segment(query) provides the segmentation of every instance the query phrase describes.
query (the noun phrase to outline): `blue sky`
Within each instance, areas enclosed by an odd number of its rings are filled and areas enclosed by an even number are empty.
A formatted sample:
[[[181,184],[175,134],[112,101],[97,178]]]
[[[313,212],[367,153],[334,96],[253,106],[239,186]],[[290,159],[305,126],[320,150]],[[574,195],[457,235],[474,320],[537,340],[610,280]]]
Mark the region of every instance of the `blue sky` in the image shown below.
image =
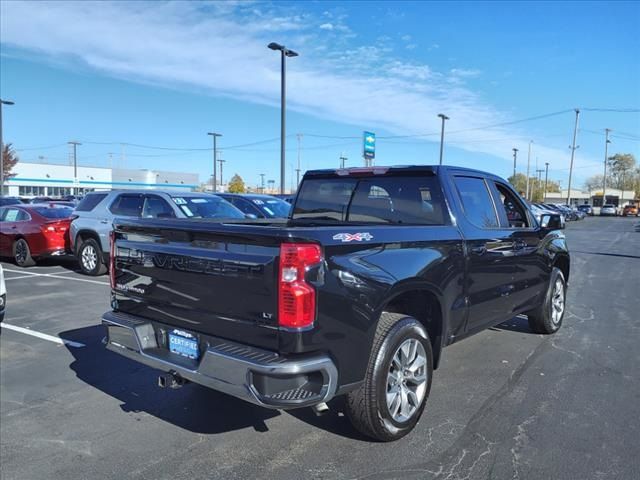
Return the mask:
[[[512,121],[578,108],[640,109],[640,8],[637,2],[442,2],[219,2],[215,3],[89,2],[1,2],[0,95],[17,103],[4,109],[4,138],[13,143],[25,160],[67,161],[67,140],[79,139],[79,162],[88,165],[108,165],[108,152],[114,152],[113,165],[198,172],[204,182],[211,173],[210,131],[220,131],[226,177],[237,172],[250,184],[258,184],[260,172],[279,180],[279,56],[265,45],[277,40],[302,54],[288,63],[288,117],[287,188],[296,162],[296,133],[302,133],[302,169],[336,167],[342,151],[348,158],[347,166],[361,165],[361,137],[363,129],[378,133],[377,164],[437,163],[440,111],[448,115],[445,162],[490,170],[506,177],[512,172],[511,148],[520,148],[518,171],[524,171],[529,140],[533,140],[532,164],[550,162],[550,176],[566,186],[574,115],[571,111],[537,120],[516,123]],[[632,152],[640,159],[640,114],[582,110],[574,186],[601,170],[605,126],[613,130],[611,151]],[[183,149],[177,151],[119,145],[123,143]]]

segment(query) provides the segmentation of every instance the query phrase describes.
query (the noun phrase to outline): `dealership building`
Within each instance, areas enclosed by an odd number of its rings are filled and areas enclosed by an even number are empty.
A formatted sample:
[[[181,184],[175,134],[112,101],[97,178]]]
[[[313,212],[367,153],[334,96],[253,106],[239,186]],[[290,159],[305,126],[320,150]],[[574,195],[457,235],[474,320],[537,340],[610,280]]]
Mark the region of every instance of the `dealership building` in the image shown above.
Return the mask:
[[[5,179],[4,195],[27,197],[44,196],[61,196],[73,194],[83,194],[89,191],[133,188],[154,189],[169,189],[187,191],[194,191],[199,186],[199,178],[197,173],[173,172],[158,170],[147,170],[78,166],[75,175],[73,166],[42,163],[30,163],[22,161],[15,165],[12,171],[13,176]]]

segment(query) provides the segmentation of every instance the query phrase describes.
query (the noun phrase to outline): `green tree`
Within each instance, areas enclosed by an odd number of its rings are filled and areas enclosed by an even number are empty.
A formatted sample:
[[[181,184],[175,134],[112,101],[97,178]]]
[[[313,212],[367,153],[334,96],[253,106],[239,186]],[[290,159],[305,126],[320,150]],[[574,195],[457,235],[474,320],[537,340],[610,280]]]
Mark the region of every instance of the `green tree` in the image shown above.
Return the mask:
[[[539,179],[536,177],[529,177],[529,187],[531,200],[534,202],[542,202],[544,197],[544,189],[545,185],[544,178]],[[508,180],[515,189],[524,197],[526,192],[526,175],[521,173],[516,173],[515,179],[512,175]],[[558,181],[548,180],[547,185],[547,192],[560,192],[560,186]]]
[[[617,153],[614,155],[609,157],[607,163],[608,176],[607,185],[620,190],[633,190],[635,181],[636,160],[633,154],[627,153]]]
[[[19,162],[19,158],[12,147],[12,143],[8,143],[3,146],[2,157],[4,178],[7,179],[16,175],[12,172],[13,167]]]
[[[245,184],[242,178],[236,173],[230,180],[228,184],[228,189],[229,193],[245,193]]]

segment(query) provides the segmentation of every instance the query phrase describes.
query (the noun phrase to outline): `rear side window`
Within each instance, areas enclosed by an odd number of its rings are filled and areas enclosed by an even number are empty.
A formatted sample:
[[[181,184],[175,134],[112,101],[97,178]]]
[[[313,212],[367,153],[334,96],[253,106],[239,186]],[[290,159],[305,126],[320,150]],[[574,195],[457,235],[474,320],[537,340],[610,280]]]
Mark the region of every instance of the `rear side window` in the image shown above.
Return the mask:
[[[143,207],[144,200],[142,195],[128,194],[122,194],[117,197],[110,207],[110,211],[115,215],[130,216],[141,216]]]
[[[436,178],[431,176],[418,177],[398,176],[351,179],[311,179],[304,182],[297,200],[293,217],[294,219],[323,217],[348,222],[399,224],[442,225],[445,221],[442,193]]]
[[[154,195],[146,196],[146,199],[142,216],[146,218],[172,218],[176,216],[173,210],[165,200],[159,197]]]
[[[456,176],[454,180],[462,201],[465,215],[470,222],[481,228],[493,228],[498,227],[498,220],[491,196],[484,179],[475,177]]]
[[[79,203],[76,207],[76,211],[92,211],[107,195],[107,193],[91,193],[84,197]]]

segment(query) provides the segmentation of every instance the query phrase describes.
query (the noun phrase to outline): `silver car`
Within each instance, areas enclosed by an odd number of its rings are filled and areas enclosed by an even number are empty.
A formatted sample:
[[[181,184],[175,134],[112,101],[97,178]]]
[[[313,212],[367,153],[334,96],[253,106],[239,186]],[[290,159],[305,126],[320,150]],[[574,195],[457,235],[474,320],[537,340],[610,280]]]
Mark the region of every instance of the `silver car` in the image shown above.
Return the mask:
[[[607,204],[603,205],[600,211],[600,215],[603,216],[616,216],[617,214],[617,209],[615,205],[610,204]]]
[[[106,273],[108,264],[109,238],[115,217],[136,218],[224,218],[238,219],[246,218],[242,212],[225,200],[214,195],[202,193],[173,192],[150,190],[115,190],[113,191],[93,192],[86,195],[76,208],[70,230],[71,247],[84,274],[95,276]]]

